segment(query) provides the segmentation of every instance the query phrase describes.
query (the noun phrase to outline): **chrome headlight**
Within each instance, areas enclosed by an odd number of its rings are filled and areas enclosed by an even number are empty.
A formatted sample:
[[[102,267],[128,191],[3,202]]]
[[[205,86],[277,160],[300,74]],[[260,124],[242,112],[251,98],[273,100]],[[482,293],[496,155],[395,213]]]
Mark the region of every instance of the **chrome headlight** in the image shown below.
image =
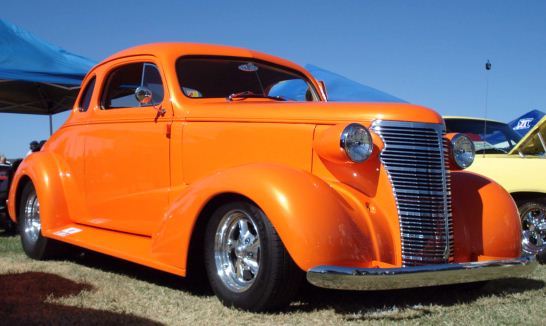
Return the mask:
[[[462,134],[457,134],[451,139],[451,143],[452,155],[453,160],[458,167],[462,169],[468,168],[473,162],[475,157],[475,146],[470,138]]]
[[[344,150],[350,160],[356,163],[361,163],[368,159],[372,152],[373,148],[373,144],[372,139],[370,133],[367,128],[357,123],[353,123],[346,126],[341,134],[340,145]]]

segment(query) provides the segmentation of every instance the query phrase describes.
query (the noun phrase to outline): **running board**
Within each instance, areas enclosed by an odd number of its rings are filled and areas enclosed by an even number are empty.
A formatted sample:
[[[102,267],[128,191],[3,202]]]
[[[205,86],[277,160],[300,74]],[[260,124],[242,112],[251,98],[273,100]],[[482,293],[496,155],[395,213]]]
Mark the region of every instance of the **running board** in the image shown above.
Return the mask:
[[[70,224],[57,229],[49,230],[44,234],[45,237],[57,240],[119,258],[167,272],[181,276],[185,276],[186,272],[185,270],[159,261],[152,256],[151,247],[152,240],[150,237],[114,231],[77,224]]]

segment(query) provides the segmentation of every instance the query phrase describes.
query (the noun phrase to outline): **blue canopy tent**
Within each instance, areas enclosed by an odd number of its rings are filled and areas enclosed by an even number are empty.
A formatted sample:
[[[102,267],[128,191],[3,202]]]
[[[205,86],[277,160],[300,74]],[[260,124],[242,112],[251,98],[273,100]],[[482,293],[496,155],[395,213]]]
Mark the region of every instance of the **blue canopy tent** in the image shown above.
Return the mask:
[[[71,53],[38,38],[27,31],[0,19],[0,112],[13,113],[49,115],[50,133],[52,133],[52,115],[61,112],[71,109],[83,78],[89,69],[94,65],[93,61]]]
[[[522,137],[526,135],[528,131],[530,131],[546,114],[544,112],[537,110],[532,110],[519,117],[508,123],[511,128]]]

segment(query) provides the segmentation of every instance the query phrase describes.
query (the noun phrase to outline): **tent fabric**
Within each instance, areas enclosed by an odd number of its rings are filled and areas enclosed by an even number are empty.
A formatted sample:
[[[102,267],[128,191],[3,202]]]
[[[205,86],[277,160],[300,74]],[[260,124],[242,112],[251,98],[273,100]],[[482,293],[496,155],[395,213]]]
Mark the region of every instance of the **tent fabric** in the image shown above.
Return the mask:
[[[511,128],[522,137],[526,135],[546,114],[539,110],[533,110],[528,112],[508,123]]]
[[[51,115],[71,109],[75,100],[82,80],[95,63],[81,56],[75,55],[42,40],[21,28],[0,19],[0,112],[11,113]]]
[[[307,63],[304,67],[318,80],[324,81],[327,89],[328,99],[330,101],[357,102],[385,102],[408,103],[408,102],[404,100],[374,88],[369,86],[358,83],[345,77],[322,68]]]
[[[48,83],[64,85],[71,85],[75,86],[79,85],[85,75],[95,63],[89,59],[68,52],[59,47],[44,41],[23,29],[6,21],[0,20],[0,80],[13,80]]]

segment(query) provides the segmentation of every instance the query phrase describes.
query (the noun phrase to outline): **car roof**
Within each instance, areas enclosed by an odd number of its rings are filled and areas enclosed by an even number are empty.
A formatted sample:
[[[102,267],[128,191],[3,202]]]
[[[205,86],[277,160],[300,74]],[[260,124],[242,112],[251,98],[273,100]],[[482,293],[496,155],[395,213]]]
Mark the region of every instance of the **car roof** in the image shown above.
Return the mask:
[[[162,58],[176,58],[187,55],[206,55],[217,56],[240,57],[245,57],[264,60],[288,67],[300,71],[307,71],[302,67],[285,59],[261,52],[238,47],[222,45],[195,43],[173,42],[167,42],[165,43],[154,43],[141,45],[129,48],[116,53],[101,62],[100,65],[110,61],[125,57],[141,55],[151,55]]]

